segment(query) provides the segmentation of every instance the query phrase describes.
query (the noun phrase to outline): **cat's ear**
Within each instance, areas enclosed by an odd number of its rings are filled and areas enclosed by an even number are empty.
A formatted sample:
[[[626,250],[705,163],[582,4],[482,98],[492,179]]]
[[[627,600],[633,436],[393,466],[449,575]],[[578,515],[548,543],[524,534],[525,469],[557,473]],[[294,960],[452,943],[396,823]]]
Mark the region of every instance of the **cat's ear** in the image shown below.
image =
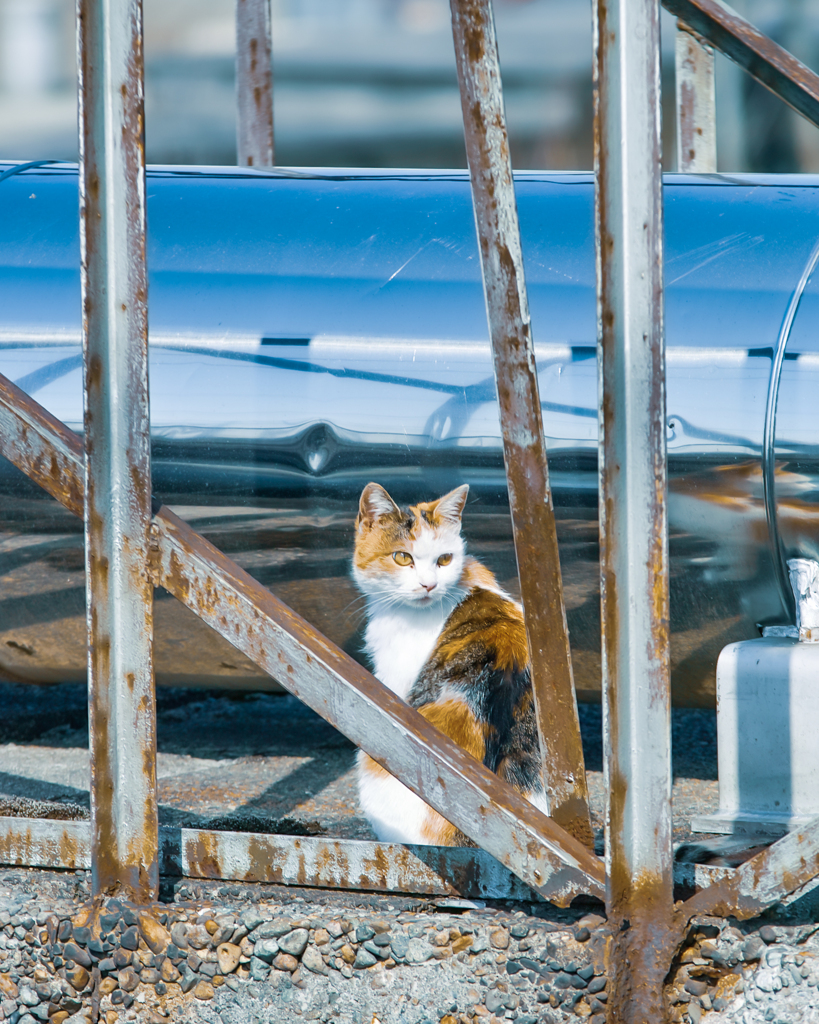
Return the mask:
[[[364,489],[361,496],[359,506],[359,512],[356,522],[357,528],[363,524],[372,525],[382,517],[400,512],[398,507],[385,489],[377,483],[368,483]]]
[[[469,485],[463,484],[439,499],[434,506],[434,515],[438,518],[454,523],[460,524],[461,518],[466,502],[469,490]]]

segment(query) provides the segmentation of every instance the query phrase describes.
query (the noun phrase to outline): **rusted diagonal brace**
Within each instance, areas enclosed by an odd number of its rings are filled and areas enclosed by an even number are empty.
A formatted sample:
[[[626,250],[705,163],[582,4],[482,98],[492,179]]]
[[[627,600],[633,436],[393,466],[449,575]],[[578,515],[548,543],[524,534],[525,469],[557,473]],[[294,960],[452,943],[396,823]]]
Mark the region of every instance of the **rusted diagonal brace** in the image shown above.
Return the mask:
[[[819,76],[774,42],[721,0],[662,0],[663,6],[697,32],[702,37],[745,70],[791,107],[819,127]]]
[[[511,514],[522,601],[532,664],[532,682],[541,751],[543,780],[554,820],[591,849],[593,844],[584,761],[564,603],[554,507],[550,483],[512,171],[491,0],[450,0],[454,41],[489,331],[492,347]]]
[[[683,928],[696,915],[734,916],[740,919],[751,918],[777,903],[819,875],[819,818],[815,818],[803,828],[787,835],[742,865],[730,876],[697,893],[677,908],[677,912],[685,917]]]
[[[605,880],[602,862],[570,835],[433,726],[164,506],[154,518],[152,532],[155,547],[154,582],[170,591],[235,646],[363,749],[516,875],[554,903],[565,904],[582,891],[603,897]],[[0,453],[78,515],[82,512],[82,450],[79,438],[13,384],[0,375]]]

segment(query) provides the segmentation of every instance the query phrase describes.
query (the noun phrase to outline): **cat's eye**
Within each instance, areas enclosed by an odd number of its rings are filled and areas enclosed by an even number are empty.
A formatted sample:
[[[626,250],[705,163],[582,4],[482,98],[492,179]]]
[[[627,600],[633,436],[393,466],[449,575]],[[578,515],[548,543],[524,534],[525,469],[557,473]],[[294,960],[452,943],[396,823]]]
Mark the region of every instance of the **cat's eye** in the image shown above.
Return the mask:
[[[440,556],[437,561],[438,566],[443,567],[449,565],[452,561],[453,556],[451,553],[447,553]]]
[[[413,563],[413,559],[407,552],[401,551],[394,552],[392,557],[397,564],[401,566],[408,566]]]

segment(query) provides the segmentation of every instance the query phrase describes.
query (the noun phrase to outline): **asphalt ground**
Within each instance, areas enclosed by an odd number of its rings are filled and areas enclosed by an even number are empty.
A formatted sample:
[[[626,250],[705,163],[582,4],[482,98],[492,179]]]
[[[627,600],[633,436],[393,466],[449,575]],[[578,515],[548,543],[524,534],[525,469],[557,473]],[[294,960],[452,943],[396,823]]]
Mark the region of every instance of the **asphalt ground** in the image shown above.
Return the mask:
[[[253,831],[318,834],[351,839],[375,839],[358,806],[354,767],[355,745],[292,696],[267,693],[159,688],[157,697],[158,779],[161,824]],[[48,685],[0,683],[0,808],[5,798],[8,814],[29,800],[50,801],[89,807],[89,768],[86,688],[78,684]],[[672,711],[674,839],[681,842],[690,837],[691,815],[717,810],[718,796],[715,710],[676,708]],[[600,705],[579,705],[593,819],[600,849],[605,801],[602,772],[602,722]]]

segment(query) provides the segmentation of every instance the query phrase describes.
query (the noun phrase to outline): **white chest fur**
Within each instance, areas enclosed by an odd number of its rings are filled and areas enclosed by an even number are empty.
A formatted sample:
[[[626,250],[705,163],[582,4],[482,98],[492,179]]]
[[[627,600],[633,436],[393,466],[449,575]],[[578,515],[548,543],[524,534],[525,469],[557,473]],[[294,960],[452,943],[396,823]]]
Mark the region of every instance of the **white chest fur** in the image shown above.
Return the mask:
[[[365,647],[372,661],[374,673],[379,680],[401,698],[406,699],[409,691],[432,650],[452,607],[448,604],[422,610],[402,609],[372,612],[365,634]]]

